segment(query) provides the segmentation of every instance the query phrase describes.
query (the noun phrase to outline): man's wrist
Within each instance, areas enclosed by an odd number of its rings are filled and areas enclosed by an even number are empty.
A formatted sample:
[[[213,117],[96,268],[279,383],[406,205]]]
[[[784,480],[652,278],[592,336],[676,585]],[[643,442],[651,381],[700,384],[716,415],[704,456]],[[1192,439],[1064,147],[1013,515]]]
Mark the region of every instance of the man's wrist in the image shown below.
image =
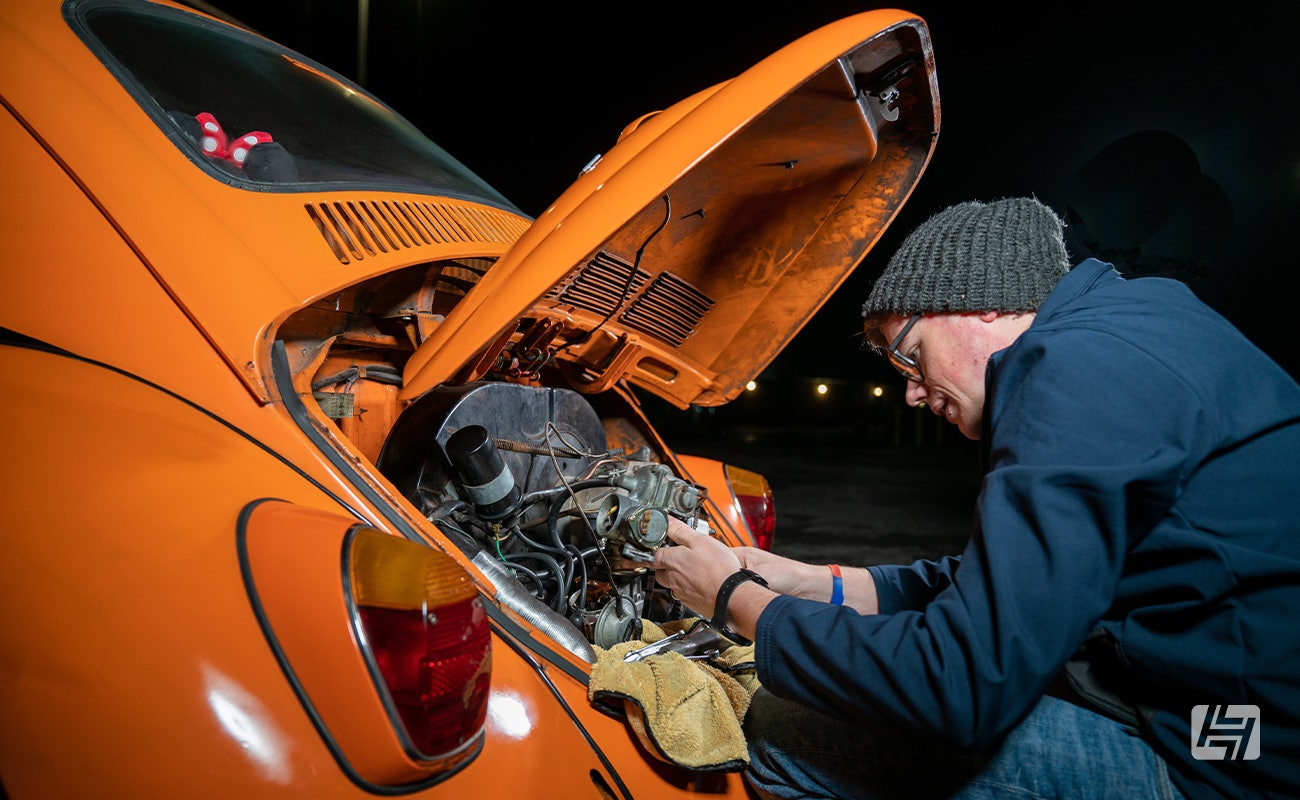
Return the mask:
[[[842,600],[839,604],[863,614],[879,614],[879,606],[875,582],[870,568],[862,567],[841,567],[840,572]],[[828,565],[820,570],[821,579],[819,584],[823,593],[821,597],[835,603],[834,575],[828,572]]]
[[[738,634],[729,626],[728,617],[729,605],[733,592],[744,583],[751,582],[766,587],[768,582],[759,574],[751,570],[742,568],[726,578],[719,588],[715,599],[712,622],[713,627],[728,637],[742,644],[749,644],[748,640]]]
[[[752,640],[756,635],[759,621],[768,604],[781,594],[755,582],[747,582],[740,585],[734,590],[728,606],[727,619],[728,628],[740,636]]]

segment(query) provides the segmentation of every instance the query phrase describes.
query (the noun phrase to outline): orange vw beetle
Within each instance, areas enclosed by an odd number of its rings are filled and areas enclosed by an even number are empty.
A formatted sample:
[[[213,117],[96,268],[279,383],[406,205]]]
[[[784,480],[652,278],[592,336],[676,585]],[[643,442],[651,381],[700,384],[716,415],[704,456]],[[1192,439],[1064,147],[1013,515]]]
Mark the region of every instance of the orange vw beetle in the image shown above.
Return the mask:
[[[680,408],[726,404],[774,357],[859,262],[899,210],[928,162],[939,125],[939,104],[928,30],[905,11],[868,11],[810,33],[733,79],[638,120],[547,210],[533,220],[366,91],[300,54],[181,5],[143,0],[6,0],[0,7],[0,132],[4,289],[0,293],[0,401],[6,430],[2,478],[6,514],[0,556],[0,795],[13,799],[74,797],[464,797],[669,798],[699,793],[744,796],[738,773],[689,771],[650,756],[624,722],[588,702],[588,678],[598,649],[639,637],[641,620],[672,621],[685,613],[646,569],[672,515],[735,545],[771,546],[772,497],[761,475],[670,450],[643,415],[638,396],[653,394]]]

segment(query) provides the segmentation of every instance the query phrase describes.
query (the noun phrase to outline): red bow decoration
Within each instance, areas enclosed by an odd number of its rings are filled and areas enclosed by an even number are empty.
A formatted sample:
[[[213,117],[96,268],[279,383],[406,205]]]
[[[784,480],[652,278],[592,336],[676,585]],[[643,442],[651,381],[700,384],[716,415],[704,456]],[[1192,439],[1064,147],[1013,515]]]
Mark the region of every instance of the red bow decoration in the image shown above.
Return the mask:
[[[230,141],[214,115],[208,112],[203,112],[195,116],[201,127],[200,145],[205,155],[223,160],[238,168],[242,169],[249,153],[253,146],[263,143],[271,143],[273,139],[270,134],[263,131],[252,131]]]

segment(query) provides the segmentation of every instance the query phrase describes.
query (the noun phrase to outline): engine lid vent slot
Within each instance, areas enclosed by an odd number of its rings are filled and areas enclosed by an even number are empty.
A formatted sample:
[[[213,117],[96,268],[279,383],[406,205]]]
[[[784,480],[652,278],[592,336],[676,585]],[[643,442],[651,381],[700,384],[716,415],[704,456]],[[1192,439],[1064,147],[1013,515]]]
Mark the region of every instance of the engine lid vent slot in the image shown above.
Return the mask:
[[[611,315],[621,307],[625,299],[640,290],[649,280],[649,273],[612,254],[602,252],[597,254],[589,264],[579,272],[568,285],[559,291],[559,297],[562,301],[603,316]]]
[[[549,293],[549,297],[607,318],[625,308],[618,320],[628,328],[660,339],[674,346],[680,346],[696,329],[703,316],[715,305],[715,301],[682,278],[665,271],[651,280],[650,273],[615,255],[602,251],[561,285]]]
[[[713,306],[714,301],[696,288],[679,277],[667,272],[659,274],[645,291],[631,305],[621,318],[630,327],[658,337],[675,346],[680,346],[695,330],[700,321]]]
[[[304,209],[338,261],[345,265],[384,253],[436,244],[457,243],[512,243],[527,229],[529,222],[515,215],[487,208],[468,208],[445,204],[382,200],[309,202]]]

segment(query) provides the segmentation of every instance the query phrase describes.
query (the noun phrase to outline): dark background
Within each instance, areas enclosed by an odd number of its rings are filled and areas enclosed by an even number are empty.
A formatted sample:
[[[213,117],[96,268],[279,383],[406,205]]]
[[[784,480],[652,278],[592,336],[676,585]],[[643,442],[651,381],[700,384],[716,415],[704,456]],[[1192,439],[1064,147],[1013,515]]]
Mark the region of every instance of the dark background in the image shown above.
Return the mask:
[[[1300,234],[1300,118],[1297,103],[1299,3],[1214,6],[1214,13],[1123,4],[917,2],[898,5],[925,18],[933,37],[943,116],[935,157],[912,198],[881,243],[776,364],[772,374],[793,377],[887,375],[848,351],[861,303],[894,246],[915,225],[950,203],[1033,193],[1069,219],[1072,256],[1103,255],[1129,273],[1177,275],[1294,374],[1300,375],[1293,239]],[[739,73],[772,51],[823,24],[879,5],[839,1],[760,4],[730,0],[628,5],[589,2],[523,3],[515,7],[464,0],[208,0],[209,5],[364,84],[531,215],[539,214],[632,119]],[[358,47],[361,10],[369,22],[365,48]]]
[[[1033,194],[1068,218],[1072,256],[1104,256],[1128,273],[1175,275],[1228,317],[1295,376],[1300,374],[1293,239],[1300,235],[1300,114],[1297,110],[1299,3],[1219,5],[1210,13],[1122,4],[917,2],[899,4],[926,19],[933,41],[942,108],[941,132],[932,162],[909,202],[879,245],[760,379],[760,389],[720,409],[647,409],[675,448],[723,458],[766,474],[778,496],[778,551],[808,560],[874,564],[954,551],[964,542],[979,478],[976,450],[938,419],[900,403],[901,382],[881,359],[857,352],[858,308],[899,240],[928,216],[957,201]],[[738,73],[819,25],[878,6],[856,2],[753,3],[728,0],[649,4],[571,2],[506,5],[464,0],[190,0],[211,11],[223,12],[365,85],[528,213],[537,216],[629,122]],[[360,11],[368,9],[366,47],[358,47]],[[829,385],[826,396],[811,393],[817,382]]]

